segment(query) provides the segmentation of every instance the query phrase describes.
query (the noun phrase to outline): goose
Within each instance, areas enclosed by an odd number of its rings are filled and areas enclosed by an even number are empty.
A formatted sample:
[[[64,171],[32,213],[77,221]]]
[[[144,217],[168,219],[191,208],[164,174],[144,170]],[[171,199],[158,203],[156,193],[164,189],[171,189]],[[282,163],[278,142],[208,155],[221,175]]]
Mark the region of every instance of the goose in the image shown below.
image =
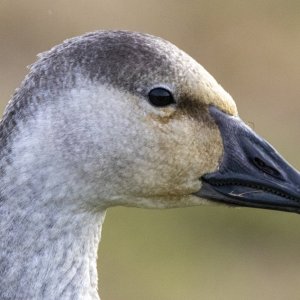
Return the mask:
[[[260,137],[240,119],[234,100],[200,64],[169,42],[155,36],[135,32],[111,30],[94,32],[70,39],[40,55],[6,107],[0,126],[0,167],[1,171],[0,192],[0,299],[99,299],[96,263],[102,225],[108,208],[121,205],[148,208],[167,208],[209,204],[263,208],[300,213],[300,174],[281,157],[273,147]]]

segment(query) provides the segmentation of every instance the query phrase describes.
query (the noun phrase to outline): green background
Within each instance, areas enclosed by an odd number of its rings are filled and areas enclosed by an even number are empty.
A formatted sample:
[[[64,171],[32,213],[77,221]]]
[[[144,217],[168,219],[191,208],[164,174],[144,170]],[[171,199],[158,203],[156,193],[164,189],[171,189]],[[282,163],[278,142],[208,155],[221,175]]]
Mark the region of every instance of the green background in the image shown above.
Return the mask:
[[[49,0],[45,1],[21,0],[0,0],[0,96],[2,110],[27,71],[25,66],[34,62],[36,54],[45,50],[69,37],[98,29],[126,29],[151,33],[168,39],[187,52],[207,68],[237,102],[241,117],[260,134],[268,140],[296,167],[300,170],[300,83],[300,1],[279,0],[269,1],[209,1],[205,0],[181,1],[162,0],[158,1],[118,0],[97,1],[77,0]],[[223,207],[199,207],[183,209],[163,210],[147,210],[127,208],[109,209],[105,223],[100,250],[100,292],[103,300],[142,300],[254,299],[259,300],[300,299],[300,217],[295,214],[247,209],[231,209]]]

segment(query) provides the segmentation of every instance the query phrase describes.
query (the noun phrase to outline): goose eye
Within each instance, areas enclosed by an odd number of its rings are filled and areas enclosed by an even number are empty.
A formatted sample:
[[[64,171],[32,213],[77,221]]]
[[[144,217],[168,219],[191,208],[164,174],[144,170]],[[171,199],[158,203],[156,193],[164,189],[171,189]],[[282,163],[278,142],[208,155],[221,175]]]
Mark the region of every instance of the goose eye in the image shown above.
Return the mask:
[[[164,88],[154,88],[148,93],[149,101],[153,106],[160,107],[164,107],[175,103],[175,101],[171,92]]]

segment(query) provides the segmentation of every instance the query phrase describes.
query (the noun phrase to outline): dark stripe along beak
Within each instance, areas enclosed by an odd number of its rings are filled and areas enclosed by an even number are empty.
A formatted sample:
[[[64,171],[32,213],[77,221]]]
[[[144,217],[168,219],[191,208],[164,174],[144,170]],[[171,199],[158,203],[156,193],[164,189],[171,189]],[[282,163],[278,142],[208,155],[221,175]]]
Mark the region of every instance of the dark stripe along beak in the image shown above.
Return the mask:
[[[230,205],[252,207],[285,211],[300,213],[300,173],[286,162],[272,146],[260,137],[237,117],[233,117],[224,113],[213,106],[209,108],[211,115],[219,127],[222,137],[224,149],[223,157],[218,171],[204,175],[201,179],[203,184],[201,190],[195,195],[215,201],[226,203]]]

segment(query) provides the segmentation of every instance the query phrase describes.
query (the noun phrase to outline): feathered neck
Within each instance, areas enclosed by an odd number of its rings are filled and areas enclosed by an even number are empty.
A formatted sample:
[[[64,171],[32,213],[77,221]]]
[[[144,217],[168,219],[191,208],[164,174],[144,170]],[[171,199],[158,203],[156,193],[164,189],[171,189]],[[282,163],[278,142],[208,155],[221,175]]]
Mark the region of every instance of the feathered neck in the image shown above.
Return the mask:
[[[105,211],[96,213],[83,211],[73,208],[68,211],[62,210],[56,205],[47,205],[43,202],[32,202],[32,199],[10,197],[10,199],[2,199],[0,210],[0,227],[3,232],[0,236],[0,299],[99,299],[97,288],[97,251],[100,238],[101,226],[105,215]]]

